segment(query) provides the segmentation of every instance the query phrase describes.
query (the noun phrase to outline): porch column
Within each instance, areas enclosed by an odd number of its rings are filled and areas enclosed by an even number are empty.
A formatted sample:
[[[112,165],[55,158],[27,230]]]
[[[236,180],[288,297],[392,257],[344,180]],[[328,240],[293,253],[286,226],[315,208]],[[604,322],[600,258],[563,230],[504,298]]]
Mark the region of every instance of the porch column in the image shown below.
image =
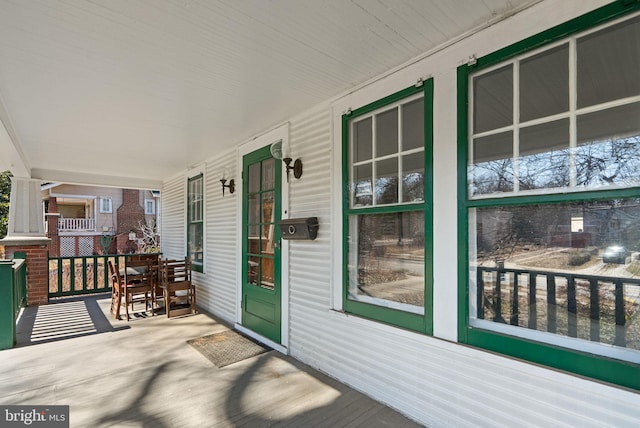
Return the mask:
[[[20,252],[26,254],[27,273],[27,305],[33,305],[48,304],[48,252],[50,239],[45,236],[44,217],[40,187],[42,181],[28,178],[12,177],[11,182],[11,189],[7,235],[4,239],[0,239],[0,245],[5,246],[5,258],[13,259],[15,253]]]

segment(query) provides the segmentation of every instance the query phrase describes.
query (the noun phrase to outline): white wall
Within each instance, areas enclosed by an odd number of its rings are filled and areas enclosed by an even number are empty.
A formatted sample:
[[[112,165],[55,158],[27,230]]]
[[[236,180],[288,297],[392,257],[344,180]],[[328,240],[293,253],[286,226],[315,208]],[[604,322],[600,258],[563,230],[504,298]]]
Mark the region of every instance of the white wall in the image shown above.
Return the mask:
[[[206,166],[205,200],[206,204],[205,223],[207,232],[206,239],[204,275],[196,274],[198,304],[230,323],[235,322],[238,305],[236,298],[237,261],[240,256],[236,251],[238,231],[236,227],[237,221],[236,206],[242,191],[240,173],[236,171],[236,150],[231,150],[208,162]],[[225,170],[227,180],[234,179],[235,185],[235,191],[232,195],[227,188],[223,198],[220,180]]]
[[[429,426],[640,426],[640,396],[635,393],[457,344],[457,231],[456,170],[456,68],[473,55],[479,57],[605,4],[605,1],[581,1],[547,0],[505,21],[346,95],[289,119],[291,155],[304,161],[304,173],[300,180],[291,179],[289,187],[290,217],[317,216],[321,225],[316,241],[289,242],[289,269],[286,273],[289,285],[288,352],[295,357],[329,374]],[[434,83],[434,338],[345,314],[340,311],[342,234],[341,229],[341,159],[340,116],[348,108],[355,109],[411,85],[423,76],[433,76]],[[236,315],[236,261],[240,256],[237,243],[238,232],[234,222],[240,214],[238,204],[231,202],[241,192],[222,198],[215,171],[224,166],[230,169],[237,164],[235,151],[207,162],[207,239],[205,275],[197,277],[202,307],[227,320],[234,320]],[[184,224],[184,212],[176,207],[185,202],[175,192],[178,180],[172,180],[163,188],[163,241],[179,239],[179,224]],[[165,232],[165,222],[173,215],[183,216],[176,221],[173,217]]]

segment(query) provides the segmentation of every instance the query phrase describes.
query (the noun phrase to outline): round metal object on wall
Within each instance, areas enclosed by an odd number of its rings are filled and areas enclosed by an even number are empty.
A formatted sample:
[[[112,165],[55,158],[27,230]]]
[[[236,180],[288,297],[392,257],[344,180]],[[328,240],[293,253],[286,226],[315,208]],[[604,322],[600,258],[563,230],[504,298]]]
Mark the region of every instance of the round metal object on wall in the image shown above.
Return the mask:
[[[297,180],[298,179],[302,176],[303,169],[303,165],[301,159],[296,159],[294,163],[293,172],[294,172],[294,176]]]

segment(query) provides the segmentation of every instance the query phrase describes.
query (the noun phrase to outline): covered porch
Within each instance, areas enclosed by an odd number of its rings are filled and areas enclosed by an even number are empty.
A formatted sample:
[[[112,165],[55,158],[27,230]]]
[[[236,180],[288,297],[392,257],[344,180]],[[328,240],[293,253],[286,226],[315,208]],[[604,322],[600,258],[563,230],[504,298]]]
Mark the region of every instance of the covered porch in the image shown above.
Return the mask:
[[[233,426],[240,427],[271,426],[324,426],[367,427],[380,426],[409,427],[418,425],[389,408],[290,357],[273,350],[219,369],[189,344],[187,340],[228,330],[228,326],[212,316],[202,313],[196,315],[169,319],[161,316],[135,319],[130,322],[113,320],[109,313],[110,296],[104,294],[80,298],[57,300],[46,306],[25,308],[18,326],[18,347],[0,352],[0,401],[3,405],[24,404],[70,405],[70,426],[150,426],[157,427]]]
[[[2,393],[9,402],[32,402],[52,396],[57,404],[68,400],[84,419],[114,425],[130,423],[180,425],[186,412],[184,425],[337,425],[387,423],[385,412],[370,414],[344,389],[303,370],[301,390],[286,382],[304,363],[427,426],[640,426],[640,130],[640,0],[545,0],[323,1],[141,0],[133,1],[45,0],[30,2],[0,0],[0,167],[13,173],[5,258],[26,261],[29,305],[47,305],[49,284],[32,276],[47,269],[49,244],[42,223],[41,184],[47,182],[158,190],[162,257],[191,259],[199,309],[217,318],[187,317],[164,329],[165,319],[103,325],[104,332],[3,351],[0,362],[7,361]],[[243,370],[205,370],[206,361],[187,347],[187,340],[230,326],[277,350],[241,363]],[[287,406],[284,391],[296,402]]]

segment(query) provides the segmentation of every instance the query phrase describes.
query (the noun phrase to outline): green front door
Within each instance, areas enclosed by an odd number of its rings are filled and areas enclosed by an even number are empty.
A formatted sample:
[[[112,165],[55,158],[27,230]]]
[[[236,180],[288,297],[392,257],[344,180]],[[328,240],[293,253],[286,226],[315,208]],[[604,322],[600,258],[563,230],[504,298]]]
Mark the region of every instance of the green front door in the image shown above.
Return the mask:
[[[242,305],[242,325],[247,328],[277,343],[281,342],[281,294],[280,271],[280,234],[277,223],[280,219],[281,205],[281,172],[280,161],[272,157],[268,146],[247,155],[243,159],[243,238]]]

